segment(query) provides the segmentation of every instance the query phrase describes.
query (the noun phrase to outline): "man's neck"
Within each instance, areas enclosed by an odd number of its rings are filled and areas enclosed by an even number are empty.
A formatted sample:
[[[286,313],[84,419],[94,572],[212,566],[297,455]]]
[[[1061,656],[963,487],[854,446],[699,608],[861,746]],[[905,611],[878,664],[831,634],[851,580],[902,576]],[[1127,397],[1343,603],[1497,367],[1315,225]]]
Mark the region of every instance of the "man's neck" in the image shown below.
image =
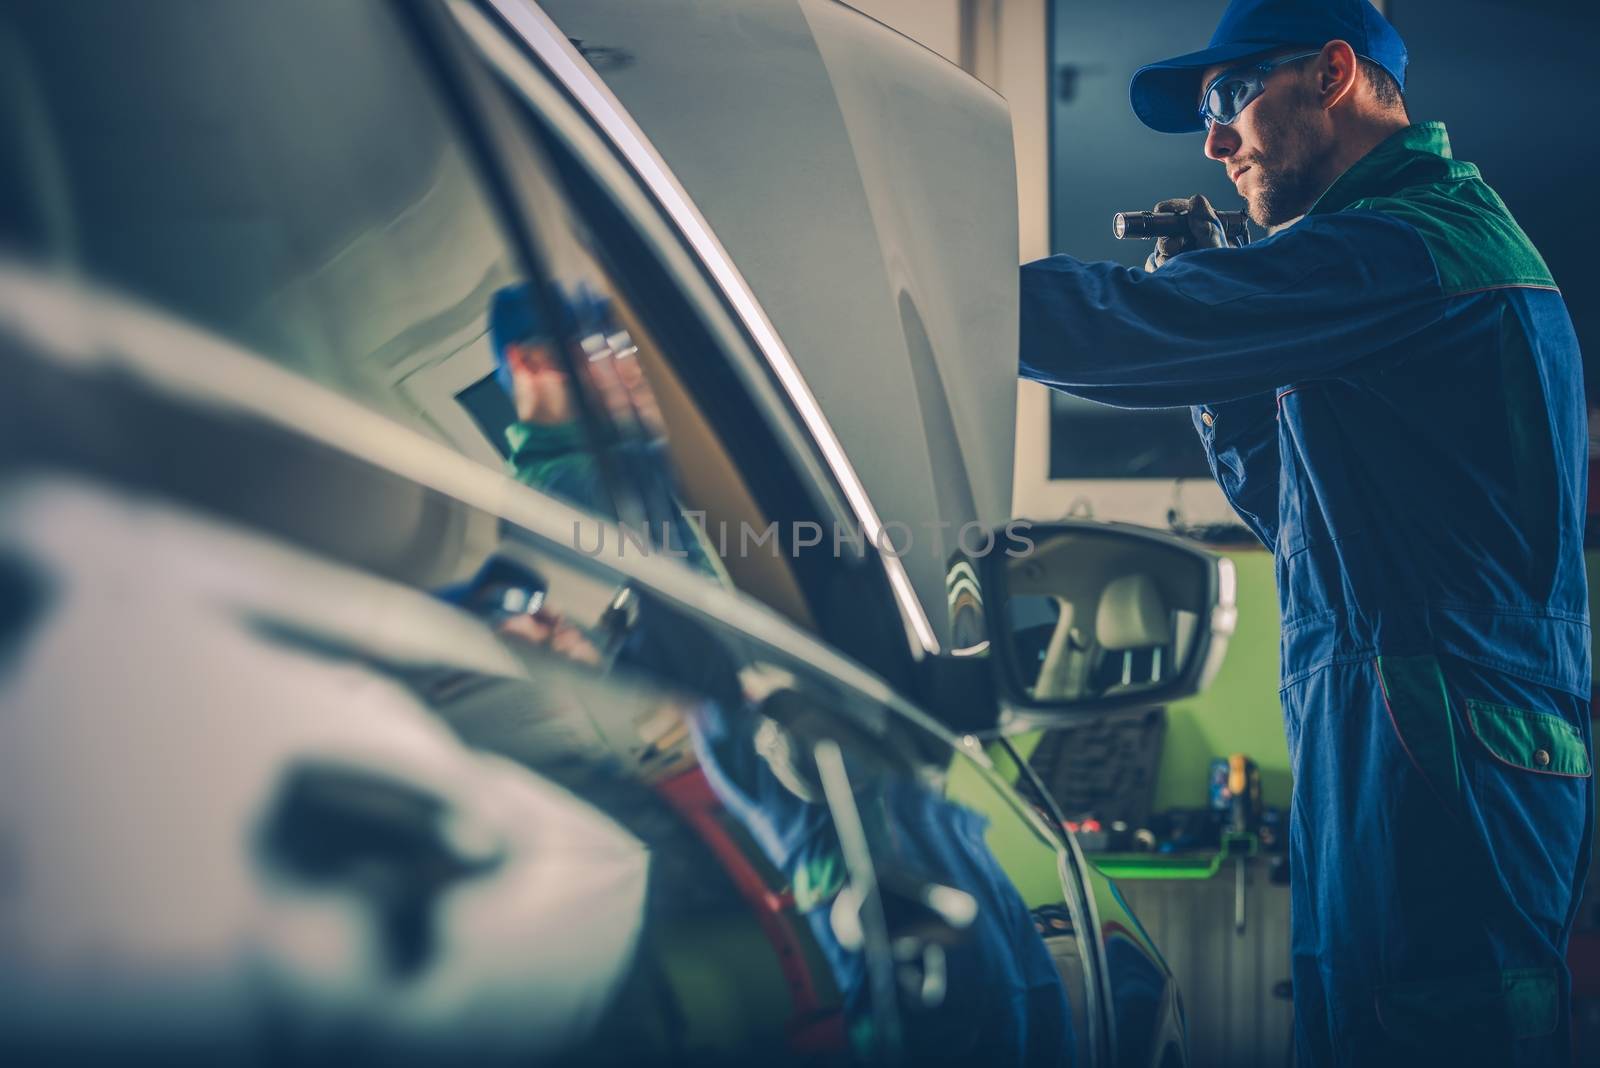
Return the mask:
[[[1385,116],[1351,121],[1332,138],[1329,149],[1312,168],[1317,182],[1311,187],[1319,190],[1312,203],[1326,193],[1339,178],[1380,144],[1411,124],[1407,118]],[[1304,212],[1290,219],[1265,227],[1269,237],[1292,226],[1304,217]]]
[[[1386,115],[1351,120],[1348,129],[1337,131],[1330,151],[1324,158],[1319,169],[1320,188],[1324,193],[1342,175],[1379,145],[1411,124],[1406,117]]]

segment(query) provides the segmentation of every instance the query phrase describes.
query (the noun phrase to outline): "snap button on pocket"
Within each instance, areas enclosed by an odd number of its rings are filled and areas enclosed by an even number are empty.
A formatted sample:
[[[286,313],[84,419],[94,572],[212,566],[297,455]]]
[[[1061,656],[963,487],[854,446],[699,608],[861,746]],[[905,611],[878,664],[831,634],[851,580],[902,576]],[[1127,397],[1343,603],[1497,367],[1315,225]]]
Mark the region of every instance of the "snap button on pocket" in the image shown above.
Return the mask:
[[[1204,411],[1201,415],[1201,419],[1204,425],[1211,428],[1215,422],[1215,417],[1210,411]]]
[[[1542,767],[1548,766],[1551,761],[1550,753],[1544,749],[1538,749],[1533,753],[1534,762],[1538,765]]]

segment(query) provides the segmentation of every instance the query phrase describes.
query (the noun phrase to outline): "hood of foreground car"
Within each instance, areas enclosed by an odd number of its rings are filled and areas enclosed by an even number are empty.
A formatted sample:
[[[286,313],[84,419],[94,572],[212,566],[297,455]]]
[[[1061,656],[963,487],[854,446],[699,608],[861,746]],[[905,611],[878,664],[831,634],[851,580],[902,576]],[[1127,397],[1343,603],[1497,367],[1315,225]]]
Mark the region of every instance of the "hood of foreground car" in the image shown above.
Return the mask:
[[[884,522],[906,524],[911,542],[903,563],[945,650],[973,645],[982,635],[953,633],[955,591],[967,584],[946,579],[962,563],[964,525],[999,526],[1010,516],[1015,410],[1018,245],[1014,156],[1009,114],[1003,99],[939,56],[835,0],[541,0],[540,6],[577,45],[675,172],[762,303],[836,431]],[[983,551],[976,528],[964,538],[969,550]],[[908,534],[891,528],[897,547]]]

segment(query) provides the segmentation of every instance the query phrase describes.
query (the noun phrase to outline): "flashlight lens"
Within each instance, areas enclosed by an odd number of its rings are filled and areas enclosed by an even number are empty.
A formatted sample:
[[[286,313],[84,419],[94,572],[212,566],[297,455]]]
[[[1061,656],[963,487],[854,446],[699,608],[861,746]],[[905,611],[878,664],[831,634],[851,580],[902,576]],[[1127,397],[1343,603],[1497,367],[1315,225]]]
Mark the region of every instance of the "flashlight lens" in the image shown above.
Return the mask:
[[[1124,238],[1126,230],[1126,222],[1124,214],[1119,212],[1114,214],[1113,221],[1113,233],[1115,238],[1120,240]]]

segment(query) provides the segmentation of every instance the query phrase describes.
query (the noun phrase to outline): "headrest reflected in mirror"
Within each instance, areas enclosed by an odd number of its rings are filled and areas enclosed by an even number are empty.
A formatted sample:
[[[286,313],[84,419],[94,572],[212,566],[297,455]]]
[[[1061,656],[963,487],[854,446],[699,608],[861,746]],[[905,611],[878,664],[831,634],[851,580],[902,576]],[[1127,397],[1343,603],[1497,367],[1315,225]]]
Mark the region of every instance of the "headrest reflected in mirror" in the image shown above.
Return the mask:
[[[1069,522],[1032,528],[1033,550],[993,567],[1004,590],[1004,611],[994,616],[1005,631],[999,643],[1014,694],[1026,707],[1101,710],[1116,706],[1145,707],[1192,694],[1226,636],[1214,634],[1213,618],[1231,618],[1231,593],[1227,613],[1217,616],[1223,589],[1216,557],[1179,538],[1142,528],[1087,522]]]
[[[1171,641],[1173,627],[1169,610],[1156,582],[1147,574],[1137,573],[1123,576],[1108,583],[1101,595],[1096,614],[1095,634],[1103,648],[1118,651],[1140,649],[1166,645]]]

